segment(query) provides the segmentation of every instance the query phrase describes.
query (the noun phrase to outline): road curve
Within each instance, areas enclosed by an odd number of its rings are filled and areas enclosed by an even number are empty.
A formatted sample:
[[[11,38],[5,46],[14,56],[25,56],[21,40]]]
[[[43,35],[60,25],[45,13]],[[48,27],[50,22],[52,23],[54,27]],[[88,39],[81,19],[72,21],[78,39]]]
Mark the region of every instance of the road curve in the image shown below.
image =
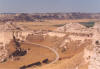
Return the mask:
[[[27,43],[35,45],[46,48],[50,50],[55,53],[56,57],[56,59],[50,63],[48,64],[52,64],[59,60],[59,56],[58,52],[54,49],[50,47],[38,44],[27,41],[24,42]]]

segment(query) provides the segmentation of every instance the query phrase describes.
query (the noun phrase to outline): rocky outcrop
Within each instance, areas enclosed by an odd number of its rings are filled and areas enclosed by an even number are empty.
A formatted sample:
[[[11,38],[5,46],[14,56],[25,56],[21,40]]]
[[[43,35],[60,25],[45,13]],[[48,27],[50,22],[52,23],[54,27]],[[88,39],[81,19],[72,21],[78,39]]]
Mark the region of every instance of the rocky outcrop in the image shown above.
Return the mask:
[[[92,54],[90,59],[90,63],[88,69],[100,69],[100,23],[96,23],[94,27],[95,29],[93,39],[93,43],[94,47],[92,51]]]
[[[0,45],[0,62],[1,62],[5,61],[8,56],[8,52],[6,46],[3,46],[1,42]]]
[[[14,24],[10,23],[6,23],[1,25],[0,26],[0,62],[2,62],[9,57],[10,54],[11,56],[11,52],[12,54],[15,50],[16,52],[16,47],[14,47],[15,45],[15,41],[13,41],[15,36],[16,40],[25,41],[27,36],[32,33],[29,31],[24,31],[27,30],[23,28],[18,26],[17,25],[13,23]],[[18,27],[19,27],[19,28],[18,29]]]

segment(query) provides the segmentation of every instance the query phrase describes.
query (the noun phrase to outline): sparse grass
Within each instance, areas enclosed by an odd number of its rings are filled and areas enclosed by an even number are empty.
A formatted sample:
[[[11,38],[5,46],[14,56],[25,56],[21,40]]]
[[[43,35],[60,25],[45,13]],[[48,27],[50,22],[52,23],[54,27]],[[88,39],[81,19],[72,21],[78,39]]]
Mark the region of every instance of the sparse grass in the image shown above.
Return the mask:
[[[52,26],[59,27],[64,26],[66,24],[60,24],[56,25],[54,25]]]

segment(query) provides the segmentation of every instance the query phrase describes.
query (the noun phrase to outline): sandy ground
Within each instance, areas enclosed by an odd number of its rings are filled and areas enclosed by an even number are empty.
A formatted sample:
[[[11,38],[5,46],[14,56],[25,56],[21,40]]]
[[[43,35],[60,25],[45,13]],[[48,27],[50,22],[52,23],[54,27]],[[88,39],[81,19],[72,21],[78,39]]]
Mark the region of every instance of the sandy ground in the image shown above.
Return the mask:
[[[17,69],[22,66],[24,65],[28,65],[35,62],[41,61],[47,58],[52,61],[53,60],[55,59],[56,55],[54,53],[47,49],[41,47],[35,46],[31,44],[23,43],[21,43],[21,48],[26,49],[24,50],[30,49],[28,52],[28,54],[24,56],[20,57],[20,60],[13,61],[12,62],[10,58],[7,62],[3,63],[0,63],[0,69]],[[76,65],[80,64],[83,59],[81,56],[83,55],[83,51],[85,46],[82,46],[78,48],[74,46],[78,46],[77,45],[77,44],[75,45],[75,42],[72,42],[72,46],[70,46],[70,48],[66,51],[62,53],[60,49],[59,48],[58,52],[60,56],[61,59],[62,57],[62,60],[60,60],[54,64],[50,64],[49,66],[49,64],[45,65],[40,66],[42,67],[38,67],[36,68],[43,69],[52,69],[50,68],[55,69],[62,69],[60,68],[65,69],[65,68],[68,69],[75,68]],[[51,47],[53,48],[55,44],[54,44],[48,40],[44,41],[38,42],[35,43]],[[88,65],[89,64],[83,64],[85,65],[80,65],[79,69],[87,69]],[[30,68],[28,69],[33,69],[31,68]]]
[[[24,65],[28,65],[39,61],[43,61],[43,60],[48,58],[50,61],[54,60],[55,58],[55,54],[49,50],[41,47],[30,45],[32,44],[28,44],[24,43],[25,44],[22,43],[21,47],[24,49],[30,49],[28,52],[28,54],[24,56],[20,57],[20,59],[15,61],[12,61],[10,58],[7,62],[3,63],[0,63],[0,69],[17,69],[22,66]]]
[[[88,46],[89,43],[84,43],[79,46],[81,47],[76,47],[78,46],[77,42],[71,42],[69,49],[68,48],[65,52],[61,52],[61,49],[58,50],[58,52],[60,56],[61,60],[60,60],[54,64],[46,65],[39,67],[39,69],[75,69],[75,66],[79,65],[79,68],[80,69],[88,69],[88,63],[84,64],[80,64],[82,65],[79,64],[84,60],[82,56],[83,56],[83,52],[85,47]],[[54,48],[55,43],[54,45],[54,43],[49,41],[50,40],[44,40],[46,41],[36,42],[37,43],[43,45],[44,45]],[[29,41],[32,42],[32,41],[33,40]],[[28,68],[31,69],[33,68]]]

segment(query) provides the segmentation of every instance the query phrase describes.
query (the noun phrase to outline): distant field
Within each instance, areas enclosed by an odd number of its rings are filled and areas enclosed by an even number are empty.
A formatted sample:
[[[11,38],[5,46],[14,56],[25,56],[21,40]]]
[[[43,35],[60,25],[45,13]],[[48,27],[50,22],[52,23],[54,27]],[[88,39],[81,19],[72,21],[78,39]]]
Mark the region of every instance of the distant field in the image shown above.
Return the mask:
[[[42,22],[15,22],[19,24],[32,25],[30,24],[35,25],[54,25],[59,24],[72,23],[85,22],[90,22],[91,21],[92,22],[97,20],[95,19],[79,19],[75,20],[45,20]]]
[[[64,26],[66,23],[86,23],[96,21],[95,19],[90,20],[92,19],[78,19],[80,20],[76,19],[78,20],[47,20],[40,22],[16,22],[17,24],[21,26],[21,25],[28,28],[34,30],[32,29],[37,30],[41,29],[46,30],[53,30],[57,28],[58,27]],[[90,25],[90,24],[89,23],[89,25]]]
[[[81,23],[89,22],[93,22],[97,20],[85,19],[80,19],[78,20],[46,20],[42,22],[16,22],[17,24],[27,26],[55,26],[62,25],[68,23],[79,23],[83,22]]]

